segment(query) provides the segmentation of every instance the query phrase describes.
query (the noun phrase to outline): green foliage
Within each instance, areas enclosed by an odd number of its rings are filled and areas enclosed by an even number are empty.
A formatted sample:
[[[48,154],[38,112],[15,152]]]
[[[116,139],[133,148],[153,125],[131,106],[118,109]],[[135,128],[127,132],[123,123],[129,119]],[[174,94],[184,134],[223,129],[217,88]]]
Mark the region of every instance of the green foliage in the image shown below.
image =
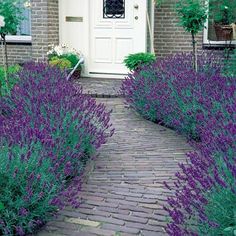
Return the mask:
[[[47,53],[49,62],[55,59],[55,58],[60,59],[64,59],[68,60],[71,64],[70,67],[65,67],[68,68],[75,67],[76,63],[77,64],[81,57],[80,53],[75,49],[73,48],[71,48],[64,44],[60,45],[52,45],[51,44],[50,49]],[[80,66],[79,64],[78,69],[81,70],[81,65]]]
[[[228,77],[232,77],[236,78],[236,50],[235,48],[231,54],[230,54],[228,59],[225,59],[223,71],[223,75]]]
[[[0,29],[0,34],[3,35],[12,34],[16,34],[17,30],[17,28],[22,19],[22,11],[20,7],[19,7],[21,3],[20,0],[0,0],[0,15],[4,17],[5,22],[5,26],[1,28]]]
[[[73,67],[78,63],[79,59],[75,54],[74,54],[68,53],[70,54],[65,54],[59,58],[62,58],[66,59],[71,62],[71,67]]]
[[[204,206],[207,219],[211,222],[213,222],[219,226],[215,227],[211,227],[208,222],[200,222],[198,226],[200,235],[213,235],[236,236],[236,195],[234,191],[229,187],[222,189],[221,185],[218,184],[213,186],[210,192],[206,192],[205,195],[208,203]],[[235,156],[235,151],[232,147],[228,147],[228,149],[225,153],[221,151],[215,152],[214,157],[216,161],[216,166],[222,171],[221,178],[230,186],[235,186],[235,178],[232,172],[223,159],[226,154],[227,160],[233,167],[233,159]],[[212,170],[212,176],[214,176],[214,170]]]
[[[199,229],[201,233],[202,231],[202,235],[208,235],[209,232],[211,232],[211,235],[221,235],[230,236],[230,235],[234,236],[233,231],[235,230],[236,232],[236,197],[232,190],[228,189],[224,189],[224,191],[221,190],[223,189],[218,187],[218,189],[212,189],[211,193],[208,193],[208,196],[206,196],[208,203],[205,207],[205,211],[208,219],[213,222],[218,223],[216,224],[220,226],[218,227],[211,227],[205,222],[201,222],[199,225]]]
[[[18,65],[13,65],[15,66],[10,66],[8,69],[8,85],[7,87],[7,82],[5,80],[5,75],[4,68],[2,67],[0,67],[0,81],[1,85],[0,87],[1,91],[1,95],[4,95],[2,96],[9,94],[11,90],[19,80],[19,79],[16,74],[16,73],[20,71],[21,67]]]
[[[68,59],[64,58],[60,58],[55,56],[54,58],[53,56],[49,62],[50,65],[52,66],[56,66],[63,70],[66,69],[71,68],[72,66],[71,62]]]
[[[23,146],[14,145],[10,147],[7,145],[1,148],[0,175],[0,187],[1,191],[0,198],[0,220],[5,223],[0,223],[0,232],[2,231],[6,235],[11,235],[6,232],[6,228],[11,229],[18,225],[25,229],[28,232],[32,232],[33,226],[43,216],[44,220],[47,220],[51,215],[46,213],[51,213],[56,210],[56,207],[50,204],[50,199],[55,196],[59,188],[60,184],[55,178],[54,174],[50,170],[50,158],[44,159],[40,166],[39,163],[40,157],[43,155],[42,146],[39,142]],[[31,201],[26,200],[30,197]],[[32,188],[35,191],[31,191]],[[13,235],[18,235],[18,233]]]
[[[105,105],[97,105],[95,100],[83,94],[81,89],[76,88],[64,79],[64,74],[57,68],[49,66],[45,63],[26,63],[19,73],[20,81],[12,91],[11,96],[1,97],[0,126],[0,199],[0,235],[9,235],[21,236],[29,234],[44,223],[60,209],[69,204],[78,208],[78,192],[80,188],[80,175],[87,161],[101,145],[105,143],[107,138],[112,135],[108,130],[111,126],[109,122],[109,113],[105,111]]]
[[[124,62],[127,68],[132,71],[137,69],[141,66],[145,64],[148,64],[154,62],[156,59],[155,55],[150,53],[134,53],[136,54],[131,54],[127,56],[124,60]]]
[[[165,0],[154,0],[154,4],[155,3],[157,7],[160,7]]]
[[[183,27],[186,32],[189,32],[195,35],[204,28],[204,23],[206,22],[207,16],[207,8],[205,4],[200,0],[181,0],[177,3],[176,8],[179,18],[179,24]]]
[[[210,18],[212,18],[213,19],[215,23],[223,24],[225,25],[230,24],[236,22],[236,1],[234,0],[210,0],[209,5],[209,10]]]

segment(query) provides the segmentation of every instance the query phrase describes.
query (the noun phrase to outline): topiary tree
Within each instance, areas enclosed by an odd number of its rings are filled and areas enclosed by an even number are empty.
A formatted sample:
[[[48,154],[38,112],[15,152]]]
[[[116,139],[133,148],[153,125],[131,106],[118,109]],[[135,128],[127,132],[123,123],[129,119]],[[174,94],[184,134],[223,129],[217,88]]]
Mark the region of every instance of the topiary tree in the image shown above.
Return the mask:
[[[202,30],[207,19],[207,11],[208,9],[205,0],[178,0],[177,4],[176,5],[176,11],[178,15],[179,21],[179,25],[183,27],[185,31],[191,33],[192,38],[193,56],[193,65],[196,72],[197,70],[197,59],[196,44],[197,42],[195,38],[196,34]],[[164,2],[167,0],[155,0],[156,5],[159,6]]]
[[[5,65],[6,73],[8,70],[8,57],[6,39],[6,35],[11,34],[16,34],[18,26],[23,18],[22,17],[22,11],[21,4],[20,0],[0,0],[0,16],[2,16],[4,20],[5,23],[4,26],[0,27],[0,35],[4,45],[5,59]]]
[[[206,4],[204,0],[179,0],[176,6],[176,10],[179,18],[179,24],[183,27],[185,31],[191,33],[192,38],[193,56],[193,65],[196,72],[197,70],[197,58],[196,45],[197,41],[195,39],[196,34],[202,30],[207,19],[207,8]]]

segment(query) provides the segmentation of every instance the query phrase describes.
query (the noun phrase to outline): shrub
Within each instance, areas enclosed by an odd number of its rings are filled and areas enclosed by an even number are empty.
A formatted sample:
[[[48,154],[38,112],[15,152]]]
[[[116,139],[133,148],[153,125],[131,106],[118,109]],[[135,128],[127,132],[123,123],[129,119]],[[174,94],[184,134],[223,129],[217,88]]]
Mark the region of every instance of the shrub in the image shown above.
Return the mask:
[[[205,99],[201,101],[203,106],[207,107],[208,113],[198,117],[201,122],[198,127],[201,131],[201,143],[191,143],[197,151],[188,153],[188,164],[180,164],[181,170],[176,174],[177,180],[171,189],[174,193],[174,197],[168,198],[168,207],[165,208],[169,213],[171,219],[166,229],[169,235],[234,235],[236,232],[236,223],[235,219],[236,209],[236,160],[235,155],[236,151],[235,102],[236,83],[234,81],[231,85],[223,86],[221,90],[216,90],[214,95],[205,97]]]
[[[198,57],[199,71],[196,73],[193,68],[191,61],[192,55],[190,54],[177,54],[177,55],[163,59],[151,64],[145,66],[140,70],[128,75],[127,79],[122,84],[121,91],[129,105],[140,113],[146,118],[156,122],[160,122],[165,125],[173,128],[179,132],[195,138],[198,137],[198,133],[196,129],[196,115],[201,111],[202,107],[195,99],[199,96],[204,97],[209,89],[213,87],[214,89],[214,84],[218,82],[213,79],[221,72],[221,64],[219,60],[211,55],[204,54]]]
[[[26,232],[32,232],[32,230],[42,224],[45,220],[49,219],[50,214],[54,213],[60,205],[53,203],[53,198],[56,199],[57,193],[60,188],[61,184],[50,170],[50,160],[47,156],[47,154],[43,149],[41,144],[32,142],[21,146],[16,144],[12,145],[6,143],[6,145],[1,147],[0,178],[0,185],[1,189],[0,202],[1,207],[0,212],[0,229],[1,235],[25,235]]]
[[[136,54],[131,54],[127,56],[124,60],[125,65],[129,70],[133,71],[137,69],[141,66],[155,61],[156,59],[154,54],[148,53],[134,53]]]
[[[75,66],[81,58],[81,54],[76,50],[73,48],[71,48],[64,44],[60,45],[51,45],[50,49],[47,53],[49,61],[50,62],[56,60],[60,61],[60,59],[65,62],[65,61],[69,61],[71,63],[62,69],[67,68],[75,67]],[[81,70],[81,65],[79,65],[78,69]]]
[[[58,67],[62,70],[69,68],[73,67],[72,66],[71,62],[68,59],[64,58],[53,57],[49,62],[49,65],[53,66],[57,66]]]
[[[176,173],[176,181],[172,183],[164,183],[173,193],[164,209],[169,213],[169,222],[165,231],[170,235],[180,236],[185,235],[234,235],[236,227],[235,215],[236,211],[236,190],[235,186],[236,176],[236,160],[235,156],[236,150],[235,101],[236,81],[232,75],[226,77],[222,75],[222,60],[206,54],[199,56],[199,70],[197,74],[193,69],[191,63],[191,55],[180,54],[146,66],[130,75],[122,84],[122,91],[128,104],[147,118],[172,127],[178,131],[186,134],[192,138],[199,137],[201,142],[190,141],[196,151],[188,153],[187,163],[179,163],[180,171]]]
[[[8,80],[9,81],[5,81],[5,75],[4,68],[2,67],[0,67],[0,79],[1,87],[0,85],[1,91],[1,95],[4,95],[2,96],[9,94],[11,90],[15,85],[18,82],[19,78],[18,78],[16,73],[20,71],[21,67],[18,65],[13,65],[15,66],[10,66],[8,69]],[[8,85],[7,83],[8,82]]]
[[[73,54],[65,54],[64,57],[66,59],[69,61],[70,61],[71,65],[71,67],[76,67],[74,66],[78,63],[79,59],[77,55]]]
[[[236,49],[235,49],[229,54],[229,58],[224,61],[223,75],[227,77],[234,77],[235,79],[236,75]]]
[[[2,97],[0,103],[3,115],[0,116],[1,150],[1,157],[5,161],[1,161],[0,178],[8,179],[2,186],[1,191],[5,193],[0,196],[0,217],[1,221],[0,234],[6,234],[23,235],[30,232],[50,218],[58,208],[63,208],[67,203],[78,207],[77,197],[80,179],[75,177],[80,175],[87,158],[94,156],[95,152],[113,133],[110,122],[110,112],[106,112],[104,104],[96,104],[95,100],[83,94],[81,87],[75,87],[69,82],[65,80],[65,76],[59,68],[49,67],[43,63],[27,63],[19,74],[20,82],[14,87],[10,96]],[[73,178],[73,185],[68,181]],[[16,188],[18,182],[20,187]]]

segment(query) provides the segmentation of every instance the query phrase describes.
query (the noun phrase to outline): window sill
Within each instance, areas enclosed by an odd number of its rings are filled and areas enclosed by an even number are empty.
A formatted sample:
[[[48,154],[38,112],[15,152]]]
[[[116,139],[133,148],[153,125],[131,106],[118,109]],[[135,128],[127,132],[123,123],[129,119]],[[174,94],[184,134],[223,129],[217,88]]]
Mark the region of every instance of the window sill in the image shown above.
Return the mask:
[[[204,40],[203,43],[203,47],[206,48],[227,48],[225,47],[230,48],[236,48],[236,40],[230,41],[212,41]]]
[[[6,36],[6,40],[7,44],[31,44],[32,42],[32,36]]]

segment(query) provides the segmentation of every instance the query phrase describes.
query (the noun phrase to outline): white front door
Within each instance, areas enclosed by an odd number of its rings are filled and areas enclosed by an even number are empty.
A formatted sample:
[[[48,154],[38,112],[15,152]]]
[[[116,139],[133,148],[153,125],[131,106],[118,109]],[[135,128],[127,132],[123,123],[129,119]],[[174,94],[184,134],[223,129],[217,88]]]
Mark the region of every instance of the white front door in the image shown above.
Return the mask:
[[[89,68],[89,72],[91,75],[96,74],[120,75],[128,73],[123,63],[124,57],[131,53],[142,52],[146,52],[146,22],[147,0],[90,0],[90,49]]]

